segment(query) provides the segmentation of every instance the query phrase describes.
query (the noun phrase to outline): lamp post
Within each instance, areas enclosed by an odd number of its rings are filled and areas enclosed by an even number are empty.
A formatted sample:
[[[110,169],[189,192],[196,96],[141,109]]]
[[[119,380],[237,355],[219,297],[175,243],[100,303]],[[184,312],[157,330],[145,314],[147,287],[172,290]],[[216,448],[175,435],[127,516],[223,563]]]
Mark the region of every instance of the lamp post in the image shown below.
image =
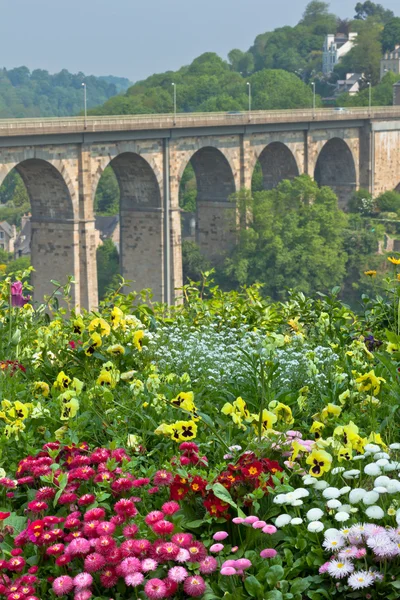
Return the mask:
[[[312,82],[313,92],[313,119],[315,118],[316,102],[316,86],[315,82]]]
[[[87,127],[87,92],[86,83],[82,83],[82,86],[84,90],[84,129],[88,128]]]
[[[368,82],[369,90],[369,116],[371,115],[372,97],[372,92],[371,81]]]
[[[173,94],[174,94],[173,98],[174,108],[174,119],[173,124],[176,125],[176,114],[177,110],[176,105],[176,84],[174,83],[170,84],[173,86]]]
[[[247,82],[248,90],[249,106],[248,110],[249,116],[249,123],[251,120],[251,113],[252,105],[251,107],[252,101],[251,90],[251,86],[250,82]]]

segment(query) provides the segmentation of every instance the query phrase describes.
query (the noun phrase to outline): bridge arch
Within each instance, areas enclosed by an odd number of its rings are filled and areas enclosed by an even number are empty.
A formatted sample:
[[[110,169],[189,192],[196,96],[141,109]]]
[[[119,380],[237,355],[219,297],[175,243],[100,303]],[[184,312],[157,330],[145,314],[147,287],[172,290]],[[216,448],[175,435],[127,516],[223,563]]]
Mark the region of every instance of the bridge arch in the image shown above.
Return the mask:
[[[319,186],[328,186],[332,188],[338,197],[339,208],[346,209],[349,201],[353,193],[357,188],[357,176],[356,163],[351,149],[347,143],[341,138],[335,137],[327,141],[319,153],[314,172],[314,178]]]
[[[235,179],[235,174],[231,166],[231,162],[222,150],[212,145],[205,145],[189,153],[181,163],[178,173],[179,182],[189,162],[194,172],[197,190],[196,205],[196,230],[195,235],[196,241],[205,257],[219,261],[232,249],[236,242],[237,232],[237,225],[236,204],[229,199],[238,189]]]
[[[77,283],[71,288],[74,304],[79,304],[79,226],[76,219],[77,203],[76,193],[68,174],[61,161],[50,161],[40,157],[40,152],[24,152],[20,161],[8,165],[2,172],[1,183],[14,169],[20,176],[25,186],[31,207],[31,239],[30,243],[31,263],[35,270],[32,274],[32,282],[34,289],[34,299],[41,302],[44,296],[52,293],[54,288],[49,279],[56,279],[61,283],[66,284],[68,276],[72,275]]]
[[[111,167],[118,183],[119,191],[119,232],[116,236],[116,243],[119,254],[119,264],[120,272],[125,279],[132,281],[132,289],[139,291],[145,288],[152,288],[155,300],[161,301],[163,297],[163,288],[162,201],[161,190],[157,175],[148,161],[137,152],[129,151],[123,151],[112,158],[97,171],[94,181],[97,185],[94,189],[94,196],[102,174],[107,166]]]
[[[274,141],[267,145],[258,156],[258,162],[261,168],[262,180],[262,186],[264,190],[269,190],[274,189],[283,179],[292,179],[300,175],[296,159],[294,155],[287,145],[279,141]]]

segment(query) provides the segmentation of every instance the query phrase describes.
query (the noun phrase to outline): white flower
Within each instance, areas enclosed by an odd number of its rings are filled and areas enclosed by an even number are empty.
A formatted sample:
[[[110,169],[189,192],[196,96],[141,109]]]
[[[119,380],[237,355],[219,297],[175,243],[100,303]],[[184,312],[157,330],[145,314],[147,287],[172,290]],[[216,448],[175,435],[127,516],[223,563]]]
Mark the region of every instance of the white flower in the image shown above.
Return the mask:
[[[341,473],[346,470],[345,469],[344,467],[337,467],[333,469],[332,469],[331,473],[334,475]]]
[[[368,444],[364,447],[364,451],[369,452],[374,454],[381,451],[381,449],[378,445],[374,444]]]
[[[291,506],[300,506],[304,504],[302,500],[298,499],[297,500],[293,500],[291,503]]]
[[[379,499],[379,493],[374,491],[369,491],[363,496],[362,501],[365,505],[374,505]]]
[[[379,487],[374,487],[373,491],[377,492],[379,494],[383,494],[387,493],[387,488],[382,486],[377,486]]]
[[[388,493],[390,494],[394,494],[398,492],[400,492],[400,481],[393,479],[387,484],[386,488]]]
[[[308,531],[317,533],[323,531],[324,527],[323,523],[319,521],[312,521],[314,522],[310,522],[307,527]]]
[[[395,470],[400,468],[400,464],[397,462],[389,462],[383,467],[383,471],[386,472],[391,472]]]
[[[328,573],[333,577],[340,579],[345,577],[353,572],[354,568],[353,564],[345,559],[343,560],[332,560],[329,564],[328,569]]]
[[[374,578],[372,574],[366,571],[358,571],[351,574],[348,579],[348,585],[354,590],[370,587],[374,582]]]
[[[343,522],[347,521],[350,517],[350,516],[347,512],[343,511],[339,511],[341,512],[336,513],[335,518],[338,522]]]
[[[386,487],[390,482],[391,481],[389,477],[384,475],[377,477],[374,481],[374,485],[377,487],[384,486],[382,487]]]
[[[364,467],[364,473],[368,475],[375,476],[377,476],[381,474],[381,470],[379,466],[375,463],[370,463]]]
[[[294,490],[293,495],[298,499],[305,497],[308,497],[310,494],[308,490],[304,488],[296,488],[298,489]]]
[[[374,455],[374,460],[376,461],[380,459],[390,459],[390,455],[388,453],[384,452],[379,452]]]
[[[347,512],[349,514],[353,512],[358,512],[358,509],[348,504],[343,504],[341,507],[341,511]]]
[[[367,516],[372,519],[381,519],[386,515],[381,507],[374,505],[376,506],[369,506],[365,511]]]
[[[376,465],[377,465],[381,468],[382,468],[389,464],[389,461],[385,458],[381,458],[376,461]]]
[[[308,475],[303,478],[303,484],[308,486],[309,485],[314,485],[316,483],[316,479],[315,478]]]
[[[340,489],[340,495],[348,494],[347,493],[351,490],[350,486],[345,486]]]
[[[321,509],[317,508],[313,508],[308,511],[306,515],[308,521],[318,521],[324,514],[324,513]]]
[[[357,455],[353,456],[352,461],[358,460],[362,460],[366,459],[369,454],[370,453],[367,453],[363,455],[361,454],[362,455]]]
[[[359,476],[360,472],[360,470],[354,469],[346,471],[343,473],[343,477],[346,479],[353,479]]]
[[[273,502],[276,504],[285,504],[287,500],[287,495],[285,494],[278,494],[278,495],[274,497]]]
[[[290,515],[286,514],[281,514],[283,515],[280,515],[276,518],[275,525],[277,528],[284,527],[290,523],[292,518]]]
[[[393,443],[389,445],[389,448],[393,450],[400,450],[400,443]]]
[[[345,544],[345,539],[339,534],[336,536],[332,536],[326,539],[323,543],[323,547],[327,550],[336,550],[342,548]]]
[[[303,519],[299,518],[300,517],[295,517],[294,519],[293,517],[290,523],[292,525],[299,525],[303,523]]]
[[[400,525],[400,510],[399,508],[396,512],[396,515],[395,516],[397,524]]]
[[[363,498],[367,492],[365,489],[361,488],[354,488],[354,489],[350,491],[349,498],[349,502],[352,504],[356,504],[360,502]]]
[[[337,537],[338,535],[342,535],[340,531],[338,529],[334,528],[328,528],[324,533],[324,537],[327,539],[329,539],[333,537]]]
[[[325,481],[323,480],[319,480],[315,483],[314,488],[317,490],[323,490],[329,486],[329,484]]]
[[[327,499],[334,499],[339,497],[340,495],[340,491],[338,488],[332,487],[328,487],[323,491],[322,496]]]
[[[339,508],[342,504],[339,500],[335,499],[332,499],[327,502],[327,507],[330,509],[334,509]]]

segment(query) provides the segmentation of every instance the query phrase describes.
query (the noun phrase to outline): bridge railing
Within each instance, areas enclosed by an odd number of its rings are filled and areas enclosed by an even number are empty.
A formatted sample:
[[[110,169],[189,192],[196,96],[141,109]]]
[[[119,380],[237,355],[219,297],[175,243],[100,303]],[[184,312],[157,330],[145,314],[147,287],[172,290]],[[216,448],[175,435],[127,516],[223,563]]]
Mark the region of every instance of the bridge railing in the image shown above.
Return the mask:
[[[187,113],[165,114],[106,116],[71,117],[55,118],[54,117],[29,119],[0,119],[0,136],[14,136],[23,135],[80,132],[85,131],[89,132],[104,131],[146,129],[177,129],[191,127],[243,125],[291,122],[305,122],[339,120],[365,119],[400,118],[400,106],[369,107],[308,109],[279,110],[243,112]]]

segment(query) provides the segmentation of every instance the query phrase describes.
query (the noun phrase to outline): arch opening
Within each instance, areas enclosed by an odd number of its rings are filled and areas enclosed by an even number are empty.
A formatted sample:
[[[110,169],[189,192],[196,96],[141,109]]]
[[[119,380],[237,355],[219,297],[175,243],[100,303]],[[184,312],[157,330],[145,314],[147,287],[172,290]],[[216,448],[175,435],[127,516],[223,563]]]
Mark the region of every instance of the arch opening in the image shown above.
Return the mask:
[[[223,260],[225,256],[236,244],[237,232],[237,224],[236,205],[230,198],[236,191],[235,180],[228,160],[220,150],[211,146],[207,146],[198,150],[193,154],[180,179],[179,199],[181,208],[183,240],[195,243],[205,259],[217,264]]]
[[[345,210],[352,195],[357,188],[357,179],[356,168],[352,152],[346,142],[339,138],[332,138],[323,147],[318,157],[314,174],[314,178],[319,186],[327,186],[331,187],[338,197],[338,201],[339,207]]]
[[[274,189],[283,179],[292,179],[299,176],[299,170],[294,156],[290,149],[282,142],[273,142],[266,146],[259,156],[253,172],[252,183],[252,192]]]
[[[145,288],[152,288],[154,299],[162,301],[163,297],[163,259],[162,236],[162,208],[160,188],[155,174],[149,163],[141,155],[131,152],[124,152],[115,157],[104,170],[99,180],[95,194],[96,248],[99,296],[101,300],[108,290],[119,285],[118,273],[131,282],[131,289],[139,291]]]

